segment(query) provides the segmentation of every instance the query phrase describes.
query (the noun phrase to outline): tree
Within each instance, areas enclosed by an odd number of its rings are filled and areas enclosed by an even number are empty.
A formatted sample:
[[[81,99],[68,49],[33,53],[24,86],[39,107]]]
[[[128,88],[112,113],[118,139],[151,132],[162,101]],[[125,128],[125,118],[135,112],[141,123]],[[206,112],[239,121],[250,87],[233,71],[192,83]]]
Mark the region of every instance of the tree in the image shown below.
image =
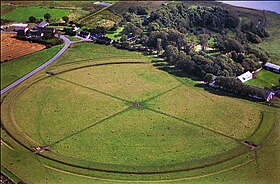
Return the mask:
[[[167,59],[167,61],[171,63],[175,63],[176,62],[176,58],[178,53],[178,51],[177,47],[176,47],[172,45],[168,45],[165,50],[164,54]]]
[[[50,20],[51,16],[52,17],[49,13],[46,13],[45,15],[44,13],[44,17],[46,20]]]
[[[30,16],[29,18],[29,22],[34,23],[38,20],[33,16]]]
[[[63,16],[62,18],[65,23],[68,23],[69,21],[69,17],[67,16]]]
[[[205,51],[205,47],[206,47],[208,43],[209,35],[207,34],[201,34],[199,38],[201,46],[202,46],[202,50]]]
[[[159,55],[161,53],[163,49],[162,48],[162,40],[163,39],[159,38],[157,40],[157,51]]]
[[[206,83],[210,83],[214,81],[214,75],[210,73],[206,73],[205,77],[204,75],[204,80]]]

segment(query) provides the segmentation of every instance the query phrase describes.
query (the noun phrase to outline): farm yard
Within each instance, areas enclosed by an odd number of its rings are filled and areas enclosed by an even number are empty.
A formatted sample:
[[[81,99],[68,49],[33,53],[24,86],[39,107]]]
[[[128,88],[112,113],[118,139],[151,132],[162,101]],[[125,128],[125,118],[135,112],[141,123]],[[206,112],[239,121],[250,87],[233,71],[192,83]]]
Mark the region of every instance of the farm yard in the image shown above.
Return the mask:
[[[6,131],[2,130],[3,138],[3,165],[9,171],[17,172],[17,177],[29,183],[35,183],[39,181],[51,183],[66,183],[72,180],[81,183],[115,183],[122,183],[128,181],[135,183],[145,180],[149,182],[161,180],[166,183],[180,183],[188,181],[195,183],[210,183],[222,181],[230,178],[233,183],[237,182],[236,178],[243,177],[247,183],[265,178],[272,182],[277,180],[277,171],[255,175],[256,171],[267,169],[269,164],[275,162],[272,155],[267,158],[267,154],[277,155],[277,149],[274,145],[279,138],[279,110],[271,107],[236,98],[211,94],[196,86],[196,82],[185,82],[184,78],[174,76],[156,67],[150,58],[139,53],[119,50],[111,46],[99,45],[91,43],[75,43],[55,62],[43,71],[37,74],[21,84],[4,97],[1,106],[1,118]],[[35,155],[31,153],[32,147],[50,146],[52,150]],[[248,140],[262,146],[251,152],[248,147],[240,143],[244,140]],[[28,172],[22,167],[36,168],[36,171]],[[256,166],[256,159],[264,165]],[[217,172],[223,176],[217,179]],[[8,137],[7,132],[14,138]],[[204,178],[199,180],[194,178]]]
[[[1,32],[1,62],[4,62],[15,59],[28,54],[44,49],[45,47],[44,45],[36,43],[32,43],[24,41],[19,40],[15,38],[12,38],[16,36],[15,34],[2,34]]]

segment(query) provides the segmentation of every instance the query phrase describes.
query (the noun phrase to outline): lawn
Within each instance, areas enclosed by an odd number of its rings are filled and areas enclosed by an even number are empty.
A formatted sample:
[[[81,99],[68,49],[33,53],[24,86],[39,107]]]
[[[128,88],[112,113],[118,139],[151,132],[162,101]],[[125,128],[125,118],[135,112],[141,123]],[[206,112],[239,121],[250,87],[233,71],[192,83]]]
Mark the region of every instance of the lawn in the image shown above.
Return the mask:
[[[52,20],[60,19],[60,18],[69,14],[68,10],[62,9],[55,9],[45,8],[27,7],[18,7],[16,8],[10,12],[4,15],[3,18],[6,19],[18,22],[27,22],[29,17],[32,16],[36,17],[38,19],[44,19],[44,14],[48,13],[52,16],[51,19]]]
[[[49,59],[53,57],[63,46],[54,46],[54,47],[47,49],[42,50],[13,60],[7,62],[1,63],[1,89],[2,89],[7,86],[11,83],[15,81],[29,72],[33,70]]]
[[[246,82],[246,84],[262,88],[265,88],[270,89],[275,86],[279,85],[279,78],[280,78],[279,74],[274,73],[270,71],[264,70],[264,69],[257,73],[255,78],[250,80]]]
[[[249,184],[248,176],[257,181],[260,175],[256,173],[257,169],[273,168],[277,162],[273,163],[273,158],[269,157],[271,150],[278,150],[272,146],[279,137],[279,131],[270,128],[275,124],[279,130],[279,110],[270,107],[240,99],[212,94],[200,88],[195,86],[195,82],[185,78],[178,78],[153,66],[150,58],[139,53],[119,50],[111,46],[99,45],[91,43],[76,43],[47,69],[21,84],[7,95],[1,105],[1,120],[5,128],[20,142],[28,148],[33,146],[46,145],[51,145],[52,151],[41,153],[44,157],[32,154],[25,148],[19,145],[2,130],[1,137],[5,144],[1,147],[3,162],[3,166],[25,182],[30,183],[68,183],[72,181],[79,183],[123,183],[125,179],[130,181],[157,180],[167,179],[164,183],[203,183],[207,184],[225,180],[235,183],[241,180]],[[248,138],[261,144],[258,152],[258,159],[262,164],[256,169],[255,154],[238,142]],[[95,169],[128,172],[162,172],[187,168],[191,170],[179,172],[160,174],[128,174],[108,172],[101,172]],[[271,181],[276,181],[277,177],[272,176],[264,171],[261,175]],[[37,78],[43,78],[23,91],[19,89],[32,83]],[[197,169],[191,169],[214,163],[214,166]],[[268,143],[263,142],[272,129],[274,131],[268,139]],[[46,75],[44,71],[53,71],[55,75]],[[267,167],[266,160],[272,165]]]
[[[81,39],[74,36],[67,36],[67,38],[71,41],[79,41]]]
[[[124,27],[118,27],[118,29],[117,30],[106,34],[107,37],[116,41],[117,40],[121,38],[121,32],[122,32]]]

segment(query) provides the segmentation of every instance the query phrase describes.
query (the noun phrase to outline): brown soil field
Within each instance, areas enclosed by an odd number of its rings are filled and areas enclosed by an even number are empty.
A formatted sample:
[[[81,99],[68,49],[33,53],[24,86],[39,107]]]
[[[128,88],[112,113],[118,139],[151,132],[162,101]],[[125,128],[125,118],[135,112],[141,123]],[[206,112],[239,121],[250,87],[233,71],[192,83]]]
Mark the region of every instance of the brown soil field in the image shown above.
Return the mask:
[[[17,35],[13,34],[5,34],[1,33],[1,62],[5,62],[22,56],[44,49],[45,47],[44,45],[36,43],[31,43],[27,41],[17,40],[16,38],[12,38]]]

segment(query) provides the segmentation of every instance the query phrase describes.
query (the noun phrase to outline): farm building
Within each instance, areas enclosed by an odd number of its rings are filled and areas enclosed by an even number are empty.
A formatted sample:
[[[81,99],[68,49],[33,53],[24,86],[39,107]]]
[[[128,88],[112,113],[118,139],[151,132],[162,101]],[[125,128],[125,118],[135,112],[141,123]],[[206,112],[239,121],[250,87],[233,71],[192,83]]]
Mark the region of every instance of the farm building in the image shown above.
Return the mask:
[[[273,98],[275,94],[275,93],[269,90],[264,89],[256,87],[253,87],[256,89],[260,91],[261,91],[262,96],[258,95],[253,96],[249,95],[251,97],[258,99],[263,99],[267,101],[267,102],[273,99]]]
[[[272,71],[276,73],[280,73],[280,66],[278,66],[278,65],[267,62],[263,67],[264,69]]]
[[[24,31],[29,28],[27,28],[28,26],[28,24],[24,24],[20,23],[18,24],[11,24],[9,27],[13,29],[13,31],[15,31],[18,32],[16,31],[24,30]]]
[[[43,21],[37,25],[36,25],[34,29],[43,28],[44,28],[48,25],[50,24],[45,20]]]
[[[81,35],[81,37],[89,39],[90,37],[90,33],[89,33],[85,31],[81,31],[79,34],[80,37]]]
[[[252,79],[253,78],[253,74],[250,72],[248,71],[237,77],[237,79],[238,79],[243,83],[247,81]]]
[[[38,28],[38,31],[44,34],[47,34],[52,36],[53,37],[56,32],[57,31],[53,28]]]
[[[42,38],[43,36],[45,34],[37,30],[28,30],[25,35],[27,39],[28,38]]]
[[[98,2],[93,3],[96,5],[103,6],[110,6],[111,4],[110,3],[102,2],[96,1]]]

